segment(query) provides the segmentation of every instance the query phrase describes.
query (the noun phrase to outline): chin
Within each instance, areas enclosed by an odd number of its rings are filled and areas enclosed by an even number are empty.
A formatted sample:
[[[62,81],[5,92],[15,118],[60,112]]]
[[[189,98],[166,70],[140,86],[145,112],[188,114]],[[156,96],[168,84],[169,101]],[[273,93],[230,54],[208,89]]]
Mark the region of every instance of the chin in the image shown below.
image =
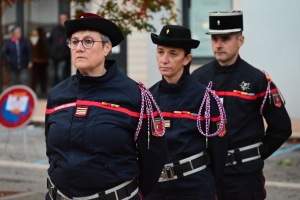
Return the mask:
[[[228,59],[224,57],[219,57],[217,56],[215,57],[217,61],[222,62],[224,62]]]
[[[85,64],[81,63],[77,63],[73,65],[78,69],[85,69],[90,68]]]
[[[165,71],[160,71],[161,75],[165,77],[171,76],[170,75],[170,73]]]

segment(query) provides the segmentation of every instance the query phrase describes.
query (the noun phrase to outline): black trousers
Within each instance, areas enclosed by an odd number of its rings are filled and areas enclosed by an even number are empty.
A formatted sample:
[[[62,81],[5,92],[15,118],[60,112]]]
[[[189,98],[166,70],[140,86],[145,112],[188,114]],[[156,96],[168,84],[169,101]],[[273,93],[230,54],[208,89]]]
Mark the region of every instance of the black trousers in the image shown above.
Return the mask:
[[[36,93],[37,91],[38,84],[40,84],[40,92],[42,93],[46,93],[47,91],[47,67],[48,63],[34,63],[32,70],[31,68],[32,73],[31,82],[31,87]]]
[[[266,198],[266,192],[264,187],[265,185],[265,179],[262,171],[260,172],[249,174],[241,174],[229,176],[225,175],[222,180],[222,182],[220,186],[217,191],[218,195],[218,200],[262,200]]]
[[[145,200],[217,200],[217,197],[216,196],[206,197],[208,198],[196,197],[186,197],[185,195],[179,196],[164,194],[162,194],[155,196],[156,195],[147,196]]]
[[[136,195],[131,198],[130,200],[143,200],[143,197],[140,191],[136,194]],[[48,192],[45,197],[45,200],[51,200],[50,195],[49,197],[49,192]]]
[[[146,196],[145,200],[217,200],[216,196],[215,183],[214,178],[209,168],[208,168],[196,173],[170,181],[162,182],[157,183],[153,191],[147,196]]]
[[[10,69],[9,67],[8,71],[9,79],[9,86],[18,85],[23,85],[28,86],[28,68],[16,69]]]

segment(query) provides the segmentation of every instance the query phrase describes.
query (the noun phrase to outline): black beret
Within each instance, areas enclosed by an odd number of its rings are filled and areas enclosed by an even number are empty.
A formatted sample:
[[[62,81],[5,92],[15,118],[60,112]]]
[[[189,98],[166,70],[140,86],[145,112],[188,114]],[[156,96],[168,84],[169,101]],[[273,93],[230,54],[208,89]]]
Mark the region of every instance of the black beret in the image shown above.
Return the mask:
[[[106,19],[99,15],[91,13],[82,13],[77,16],[76,19],[68,20],[67,19],[64,23],[67,37],[69,38],[71,37],[73,33],[78,32],[76,31],[87,30],[96,31],[109,37],[113,47],[116,46],[121,43],[121,42],[124,38],[123,34],[117,25],[111,21]]]
[[[151,38],[153,43],[158,45],[175,47],[184,48],[197,48],[199,45],[200,41],[192,39],[191,38],[191,34],[190,29],[187,28],[182,26],[176,25],[167,25],[162,28],[162,29],[159,35],[157,35],[153,33],[151,33]]]

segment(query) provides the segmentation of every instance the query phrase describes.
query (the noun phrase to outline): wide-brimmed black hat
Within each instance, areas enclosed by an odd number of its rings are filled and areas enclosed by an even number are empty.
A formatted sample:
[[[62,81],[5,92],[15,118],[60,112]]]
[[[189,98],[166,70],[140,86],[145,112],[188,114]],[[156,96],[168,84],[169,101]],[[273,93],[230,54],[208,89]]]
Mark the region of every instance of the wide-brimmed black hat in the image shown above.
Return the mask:
[[[232,11],[218,12],[210,12],[209,15],[209,30],[210,31],[205,34],[226,34],[239,32],[243,31],[243,13],[242,11],[230,10]]]
[[[117,25],[111,21],[106,19],[99,15],[91,13],[82,13],[77,16],[76,19],[68,20],[66,20],[64,24],[67,36],[69,38],[71,37],[73,33],[78,32],[76,31],[87,30],[96,31],[109,37],[113,47],[118,45],[124,38],[123,34]]]
[[[158,45],[175,47],[186,48],[197,48],[199,45],[200,41],[192,39],[191,38],[191,34],[190,29],[187,28],[182,26],[176,25],[167,25],[162,28],[162,29],[159,35],[157,35],[153,33],[151,33],[151,38],[153,43]]]

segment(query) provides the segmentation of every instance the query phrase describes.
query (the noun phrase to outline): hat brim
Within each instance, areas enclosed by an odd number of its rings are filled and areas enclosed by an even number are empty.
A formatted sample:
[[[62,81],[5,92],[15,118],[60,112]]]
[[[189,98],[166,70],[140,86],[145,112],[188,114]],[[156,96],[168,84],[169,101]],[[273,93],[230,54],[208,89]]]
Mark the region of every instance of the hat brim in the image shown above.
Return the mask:
[[[206,34],[210,35],[221,34],[219,35],[224,34],[228,34],[240,32],[243,30],[241,29],[228,29],[226,30],[210,30],[207,32],[206,33]]]
[[[64,22],[67,37],[69,38],[73,35],[72,34],[79,31],[86,30],[96,31],[109,37],[113,47],[116,46],[121,43],[121,42],[124,38],[123,34],[117,25],[109,20],[108,20],[104,18],[88,17],[86,18],[81,18],[70,20],[66,20],[65,23]]]
[[[191,39],[182,39],[170,38],[158,36],[157,34],[151,33],[151,38],[153,43],[158,45],[174,47],[185,48],[193,48],[193,49],[198,47],[200,43],[200,41]]]

